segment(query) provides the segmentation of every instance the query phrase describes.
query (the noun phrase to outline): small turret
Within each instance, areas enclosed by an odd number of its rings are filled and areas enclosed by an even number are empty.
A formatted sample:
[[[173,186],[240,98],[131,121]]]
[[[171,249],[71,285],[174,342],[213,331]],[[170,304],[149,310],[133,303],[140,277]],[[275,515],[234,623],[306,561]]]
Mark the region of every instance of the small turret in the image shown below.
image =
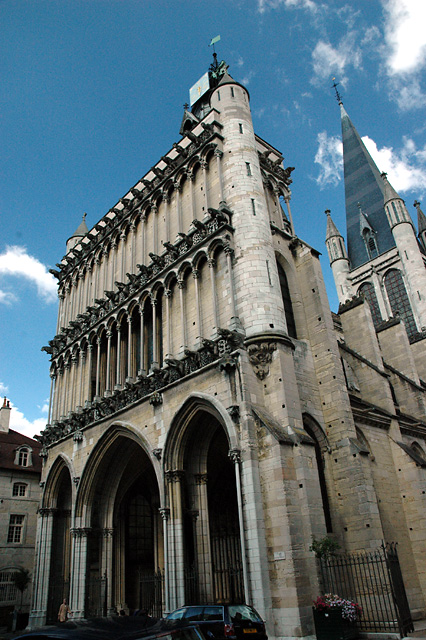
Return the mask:
[[[87,215],[85,212],[82,217],[82,221],[74,233],[67,241],[66,245],[67,249],[67,253],[72,250],[89,231],[85,221]]]
[[[386,173],[382,173],[381,176],[384,183],[384,205],[389,224],[392,230],[393,230],[396,225],[404,223],[408,223],[412,226],[412,221],[404,201],[398,194],[389,182]]]
[[[332,219],[330,210],[326,210],[327,219],[326,240],[326,244],[330,262],[340,303],[343,303],[353,296],[349,280],[350,264],[343,238]]]
[[[420,207],[420,202],[416,200],[414,203],[414,207],[417,209],[418,223],[418,237],[422,247],[426,253],[426,217]]]

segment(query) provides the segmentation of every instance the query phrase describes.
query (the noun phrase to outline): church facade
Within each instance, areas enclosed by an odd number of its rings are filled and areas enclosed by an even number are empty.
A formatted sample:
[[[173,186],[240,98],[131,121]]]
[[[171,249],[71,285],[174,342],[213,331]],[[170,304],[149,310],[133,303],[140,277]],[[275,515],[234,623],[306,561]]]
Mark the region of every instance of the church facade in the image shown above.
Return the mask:
[[[158,615],[188,603],[248,602],[266,619],[269,637],[312,637],[312,601],[320,591],[316,560],[310,548],[313,538],[334,537],[345,551],[376,549],[384,541],[397,541],[411,610],[419,615],[425,611],[426,575],[424,565],[425,537],[426,443],[424,329],[426,322],[422,301],[413,310],[415,329],[411,336],[404,318],[390,312],[375,324],[370,299],[356,288],[343,239],[330,218],[326,238],[336,279],[343,292],[338,316],[330,313],[317,251],[295,235],[290,208],[291,167],[285,169],[280,151],[254,133],[248,93],[217,59],[193,89],[190,108],[185,109],[178,142],[89,231],[84,220],[67,243],[67,251],[55,271],[60,302],[56,335],[44,349],[50,354],[51,398],[48,424],[42,434],[43,492],[38,525],[32,627],[54,618],[61,599],[67,596],[74,617],[146,607]],[[417,239],[417,272],[424,278],[424,253]],[[405,270],[402,279],[414,286]]]

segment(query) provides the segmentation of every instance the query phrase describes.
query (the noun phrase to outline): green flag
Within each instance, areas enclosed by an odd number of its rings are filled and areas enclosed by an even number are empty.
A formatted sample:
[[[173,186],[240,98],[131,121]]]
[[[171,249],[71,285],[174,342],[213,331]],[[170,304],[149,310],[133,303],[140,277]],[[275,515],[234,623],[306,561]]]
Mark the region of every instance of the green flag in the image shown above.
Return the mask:
[[[211,41],[209,45],[210,46],[211,46],[218,42],[219,41],[221,40],[220,35],[219,35],[215,37],[211,40]]]

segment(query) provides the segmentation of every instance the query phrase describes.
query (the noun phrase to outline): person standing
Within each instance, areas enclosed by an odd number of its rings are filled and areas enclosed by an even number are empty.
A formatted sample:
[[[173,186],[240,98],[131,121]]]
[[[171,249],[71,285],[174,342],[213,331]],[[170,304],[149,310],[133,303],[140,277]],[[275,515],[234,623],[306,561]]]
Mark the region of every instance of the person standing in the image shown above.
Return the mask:
[[[67,601],[65,598],[60,606],[58,613],[58,620],[61,624],[67,621],[68,617],[71,613],[71,612],[68,606]]]

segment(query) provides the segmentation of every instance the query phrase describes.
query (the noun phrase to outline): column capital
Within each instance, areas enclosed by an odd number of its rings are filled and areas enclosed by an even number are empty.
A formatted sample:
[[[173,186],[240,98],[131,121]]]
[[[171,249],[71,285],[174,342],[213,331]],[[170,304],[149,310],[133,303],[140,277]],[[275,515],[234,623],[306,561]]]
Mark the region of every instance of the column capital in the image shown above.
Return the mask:
[[[207,260],[207,261],[209,268],[214,268],[216,265],[216,260],[211,258]]]
[[[185,475],[185,471],[181,470],[169,470],[165,472],[166,479],[168,483],[178,483],[182,481]]]
[[[234,464],[238,464],[241,463],[241,450],[239,449],[232,449],[228,451],[228,456]]]
[[[208,482],[208,474],[206,473],[196,473],[198,474],[194,474],[194,478],[196,486],[197,485],[206,485]]]
[[[199,279],[200,275],[200,271],[199,270],[194,268],[192,271],[192,275],[194,279]]]

